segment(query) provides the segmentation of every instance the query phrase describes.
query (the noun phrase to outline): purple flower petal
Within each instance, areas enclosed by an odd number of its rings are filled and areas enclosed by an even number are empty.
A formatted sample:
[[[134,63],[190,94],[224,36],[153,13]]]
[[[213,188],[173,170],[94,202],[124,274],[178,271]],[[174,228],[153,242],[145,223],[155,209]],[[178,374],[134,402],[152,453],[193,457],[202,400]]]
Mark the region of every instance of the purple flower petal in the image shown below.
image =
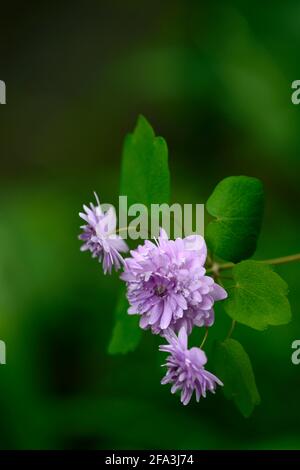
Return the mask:
[[[126,259],[124,270],[120,278],[127,283],[127,297],[131,308],[130,313],[134,312],[146,318],[141,322],[142,328],[151,328],[153,333],[163,335],[165,330],[170,327],[177,332],[184,326],[189,334],[194,326],[212,326],[214,319],[213,304],[217,300],[227,297],[226,291],[215,283],[213,278],[205,275],[204,265],[207,251],[204,239],[199,236],[191,236],[184,239],[168,240],[166,232],[161,229],[159,237],[155,244],[150,241],[146,242],[130,252],[130,257]]]
[[[127,245],[123,239],[115,233],[116,225],[116,215],[114,209],[111,207],[107,212],[103,213],[98,198],[96,194],[97,207],[91,203],[89,207],[85,205],[83,207],[86,213],[79,213],[80,217],[88,223],[80,228],[84,231],[79,235],[79,239],[85,242],[80,251],[90,251],[93,258],[98,258],[99,262],[102,262],[104,273],[111,272],[113,265],[116,271],[125,263],[120,253],[123,253],[129,251]]]
[[[167,367],[167,372],[160,384],[172,383],[171,393],[176,393],[179,389],[181,392],[181,401],[184,406],[188,404],[194,391],[198,402],[201,396],[206,397],[206,391],[215,392],[217,385],[223,385],[221,381],[213,374],[205,370],[204,366],[207,361],[205,353],[199,348],[194,347],[188,350],[187,337],[186,329],[181,328],[177,337],[173,331],[169,329],[164,333],[169,345],[160,345],[159,350],[170,354],[167,358],[166,364],[163,366]]]

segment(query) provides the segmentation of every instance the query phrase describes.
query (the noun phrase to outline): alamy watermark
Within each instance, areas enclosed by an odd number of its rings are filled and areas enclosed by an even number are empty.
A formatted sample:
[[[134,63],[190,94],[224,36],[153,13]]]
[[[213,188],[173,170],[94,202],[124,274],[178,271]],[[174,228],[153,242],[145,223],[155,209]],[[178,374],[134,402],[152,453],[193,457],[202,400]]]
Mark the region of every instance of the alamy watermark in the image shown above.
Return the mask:
[[[4,81],[0,80],[0,104],[6,104],[6,85]]]
[[[150,207],[139,203],[128,205],[128,201],[127,196],[119,196],[118,215],[118,221],[119,229],[115,229],[115,217],[108,219],[108,225],[105,230],[113,237],[116,233],[124,239],[130,238],[132,240],[157,238],[160,233],[160,228],[163,228],[168,235],[176,238],[182,238],[193,235],[200,235],[204,236],[204,204],[184,204],[174,203],[171,205],[165,204],[151,204]],[[103,212],[111,210],[115,213],[117,212],[113,205],[105,203],[100,205]]]
[[[6,363],[6,345],[4,341],[0,340],[0,365],[5,365]]]
[[[294,351],[292,354],[291,359],[292,363],[295,365],[299,365],[300,363],[300,340],[294,340],[291,346]]]

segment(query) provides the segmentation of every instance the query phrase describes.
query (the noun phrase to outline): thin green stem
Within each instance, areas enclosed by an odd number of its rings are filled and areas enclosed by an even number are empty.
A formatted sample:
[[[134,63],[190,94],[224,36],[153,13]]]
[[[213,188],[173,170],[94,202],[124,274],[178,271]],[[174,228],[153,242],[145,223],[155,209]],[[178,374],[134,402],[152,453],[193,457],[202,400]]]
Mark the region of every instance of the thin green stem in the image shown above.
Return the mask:
[[[277,265],[284,264],[292,262],[300,261],[300,253],[296,254],[282,257],[264,260],[259,260],[258,262],[271,265]],[[208,269],[207,268],[207,273],[211,273],[218,274],[219,272],[220,271],[233,268],[235,264],[231,262],[227,263],[219,264],[218,263],[214,263],[212,267]]]
[[[236,324],[236,320],[232,320],[232,323],[227,336],[226,339],[229,339],[231,336],[234,330]]]
[[[213,266],[213,259],[212,254],[208,253],[207,258],[207,260],[206,260],[209,266]]]
[[[265,260],[261,261],[268,264],[273,265],[285,264],[291,262],[300,261],[300,253],[298,254],[296,254],[282,257]]]
[[[130,227],[124,227],[116,229],[116,233],[119,233],[129,231],[131,229],[135,229],[136,227],[131,226],[133,227],[128,226]]]
[[[209,329],[207,326],[206,331],[201,344],[200,347],[200,349],[202,349],[205,343],[208,336]]]
[[[115,234],[116,233],[126,232],[132,230],[136,230],[137,226],[129,226],[127,227],[122,227],[115,230]],[[149,239],[151,239],[151,235],[149,231],[147,233],[147,237],[148,235]]]

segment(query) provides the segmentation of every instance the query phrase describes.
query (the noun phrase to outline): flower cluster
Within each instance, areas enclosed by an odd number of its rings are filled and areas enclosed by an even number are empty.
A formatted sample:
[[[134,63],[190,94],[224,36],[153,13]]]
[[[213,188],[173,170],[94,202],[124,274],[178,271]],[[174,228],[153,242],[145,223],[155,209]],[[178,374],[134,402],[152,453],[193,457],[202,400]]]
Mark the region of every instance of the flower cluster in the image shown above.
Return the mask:
[[[130,305],[129,314],[137,314],[141,315],[140,324],[141,328],[146,329],[150,328],[154,334],[163,334],[167,328],[171,328],[177,333],[182,326],[186,328],[189,335],[192,330],[193,326],[211,326],[214,321],[214,313],[213,309],[214,301],[226,298],[226,291],[214,282],[212,278],[205,275],[204,264],[206,260],[207,251],[204,239],[200,236],[190,236],[183,239],[169,240],[164,230],[162,228],[156,244],[146,240],[144,245],[130,252],[131,258],[126,259],[124,270],[120,277],[127,283],[128,290],[127,295]]]
[[[214,393],[217,384],[222,385],[219,379],[203,368],[207,361],[205,353],[199,348],[188,349],[188,336],[194,327],[211,327],[214,322],[214,302],[227,298],[227,292],[206,274],[205,264],[207,256],[207,250],[204,238],[198,235],[190,236],[183,239],[169,240],[165,231],[161,229],[159,238],[154,242],[147,240],[135,250],[130,251],[130,256],[124,259],[121,254],[128,251],[127,243],[116,233],[116,212],[111,208],[106,212],[102,211],[98,198],[96,197],[97,205],[84,206],[85,213],[80,213],[80,217],[87,223],[81,227],[83,231],[79,237],[85,244],[80,248],[84,251],[89,250],[103,265],[104,273],[111,272],[113,265],[117,271],[123,266],[123,271],[120,277],[127,285],[127,296],[130,306],[128,313],[140,315],[140,328],[149,329],[155,334],[159,334],[167,340],[168,344],[160,346],[160,351],[169,352],[166,364],[168,370],[161,384],[172,383],[172,394],[181,389],[181,401],[186,406],[195,390],[197,402],[201,396],[205,397],[207,389]]]
[[[79,216],[87,223],[79,227],[84,231],[79,235],[79,239],[85,243],[81,246],[81,251],[89,251],[92,253],[92,257],[96,258],[103,264],[103,268],[105,275],[108,271],[110,274],[113,266],[114,266],[116,270],[119,270],[124,261],[120,253],[128,252],[128,247],[124,240],[120,236],[116,234],[116,227],[117,221],[115,212],[112,206],[110,207],[107,212],[103,212],[97,195],[95,194],[97,205],[90,203],[90,207],[84,205],[83,207],[85,212],[80,212]]]
[[[181,401],[184,405],[188,404],[194,391],[196,395],[196,399],[198,402],[201,396],[205,397],[207,389],[213,393],[217,385],[223,385],[221,381],[214,375],[204,369],[207,359],[205,353],[200,348],[194,347],[188,350],[188,338],[186,330],[183,326],[179,331],[178,338],[175,334],[173,330],[167,330],[165,336],[169,343],[168,345],[161,345],[159,349],[170,354],[165,365],[168,369],[166,374],[161,383],[163,384],[172,383],[171,393],[175,393],[179,389],[181,392]]]

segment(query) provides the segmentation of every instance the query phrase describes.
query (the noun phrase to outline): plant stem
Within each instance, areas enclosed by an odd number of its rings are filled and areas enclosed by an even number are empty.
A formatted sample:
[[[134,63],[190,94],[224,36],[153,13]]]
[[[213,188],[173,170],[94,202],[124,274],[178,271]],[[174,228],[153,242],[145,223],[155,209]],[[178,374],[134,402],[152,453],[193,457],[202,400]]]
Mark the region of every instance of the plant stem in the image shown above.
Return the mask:
[[[114,232],[119,233],[129,231],[129,230],[134,228],[134,229],[137,227],[132,227],[128,226],[130,227],[124,227],[116,229],[116,231]]]
[[[124,232],[130,232],[130,230],[135,230],[137,226],[130,226],[126,227],[122,227],[115,230],[116,231],[111,233],[116,233],[116,234]],[[149,239],[151,239],[151,235],[150,232],[147,232],[147,237],[148,235]]]
[[[227,336],[226,339],[229,339],[231,336],[234,330],[236,324],[236,320],[232,320],[232,323]]]
[[[300,253],[296,254],[282,257],[264,260],[260,260],[257,262],[265,263],[263,264],[275,265],[285,264],[291,262],[300,261]],[[212,267],[207,270],[207,273],[218,273],[219,271],[233,268],[235,264],[231,262],[222,264],[214,263]]]
[[[284,256],[286,257],[275,258],[267,260],[261,261],[268,264],[273,265],[283,264],[291,262],[300,261],[300,254],[293,254],[295,255]]]
[[[204,337],[200,346],[200,349],[202,349],[205,343],[208,336],[209,329],[207,326],[206,331]]]

